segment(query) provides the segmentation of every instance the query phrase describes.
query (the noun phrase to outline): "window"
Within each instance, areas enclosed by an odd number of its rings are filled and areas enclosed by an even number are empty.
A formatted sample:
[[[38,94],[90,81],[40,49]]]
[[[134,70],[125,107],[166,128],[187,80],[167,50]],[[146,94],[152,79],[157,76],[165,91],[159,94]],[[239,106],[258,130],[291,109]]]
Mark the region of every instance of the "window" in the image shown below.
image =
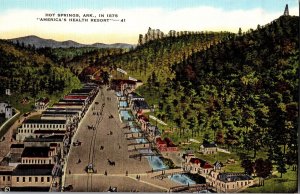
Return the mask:
[[[25,182],[25,177],[23,177],[23,182]]]
[[[19,182],[19,177],[16,178],[17,182]]]
[[[47,177],[47,182],[50,182],[50,177]]]
[[[29,182],[32,182],[32,177],[29,177]]]
[[[35,177],[35,182],[38,182],[38,177]]]
[[[241,182],[241,186],[243,186],[243,182]]]
[[[41,177],[41,182],[44,182],[44,177]]]
[[[51,164],[51,158],[49,161],[49,164]]]
[[[3,176],[3,181],[5,181],[5,176]]]
[[[7,177],[8,181],[10,181],[10,176]]]

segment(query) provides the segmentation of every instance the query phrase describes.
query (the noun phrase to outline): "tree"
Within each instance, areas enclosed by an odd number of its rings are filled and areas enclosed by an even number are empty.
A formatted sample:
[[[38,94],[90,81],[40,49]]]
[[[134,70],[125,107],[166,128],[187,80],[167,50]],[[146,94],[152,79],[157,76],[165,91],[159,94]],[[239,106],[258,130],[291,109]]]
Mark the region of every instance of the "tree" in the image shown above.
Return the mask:
[[[242,161],[241,165],[244,169],[244,172],[249,175],[252,175],[254,171],[254,163],[250,160],[248,159],[246,159]]]
[[[210,137],[208,133],[205,133],[203,137],[203,144],[207,144],[210,143]]]
[[[218,130],[216,134],[216,136],[215,140],[217,144],[222,144],[220,145],[224,144],[225,140],[224,139],[224,135],[222,131],[223,130]]]
[[[239,28],[238,33],[239,36],[243,35],[242,34],[242,30],[243,29]]]
[[[270,175],[271,173],[272,168],[272,164],[270,160],[263,160],[262,158],[258,158],[260,159],[255,160],[255,162],[254,166],[255,172],[258,177],[260,177],[259,185],[264,185],[264,179]]]
[[[277,166],[277,169],[280,174],[281,174],[280,178],[282,178],[282,174],[286,173],[287,171],[285,163],[285,159],[284,155],[281,150],[281,148],[277,145],[275,145],[274,148],[274,159]]]

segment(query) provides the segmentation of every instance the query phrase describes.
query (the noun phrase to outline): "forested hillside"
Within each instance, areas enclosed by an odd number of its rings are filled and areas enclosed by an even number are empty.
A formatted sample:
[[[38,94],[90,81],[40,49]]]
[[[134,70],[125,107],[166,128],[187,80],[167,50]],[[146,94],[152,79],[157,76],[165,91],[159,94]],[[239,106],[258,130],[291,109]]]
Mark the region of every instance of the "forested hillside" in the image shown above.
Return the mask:
[[[154,102],[160,105],[156,115],[163,120],[179,129],[171,136],[178,141],[200,135],[202,139],[209,141],[215,141],[220,145],[225,145],[230,148],[236,148],[252,152],[254,159],[259,151],[268,152],[268,158],[276,163],[278,171],[284,173],[286,169],[285,164],[297,164],[297,126],[298,104],[298,81],[297,76],[299,51],[298,38],[298,17],[283,16],[265,26],[258,26],[256,30],[251,30],[245,34],[240,33],[199,52],[195,53],[180,63],[170,65],[176,73],[174,80],[163,85],[156,80],[150,80],[139,92],[147,95],[148,99],[157,98]]]
[[[121,68],[127,71],[132,76],[136,78],[141,80],[146,81],[150,79],[157,78],[159,82],[164,83],[169,79],[173,79],[175,76],[175,72],[171,69],[172,65],[179,63],[194,53],[209,48],[211,45],[216,44],[226,38],[230,37],[233,34],[226,32],[222,32],[218,33],[212,32],[203,32],[196,34],[184,34],[178,37],[167,37],[160,39],[150,41],[133,49],[128,52],[124,52],[116,53],[101,61],[102,65],[110,66],[112,69]],[[92,64],[90,67],[97,67],[97,63]]]
[[[55,63],[50,59],[43,54],[39,53],[33,48],[29,48],[18,45],[15,45],[7,41],[1,40],[0,43],[0,82],[1,80],[0,91],[2,95],[4,93],[6,88],[10,88],[13,93],[30,93],[31,96],[34,97],[40,92],[46,92],[50,94],[79,86],[80,82],[78,78],[68,69],[61,66]]]

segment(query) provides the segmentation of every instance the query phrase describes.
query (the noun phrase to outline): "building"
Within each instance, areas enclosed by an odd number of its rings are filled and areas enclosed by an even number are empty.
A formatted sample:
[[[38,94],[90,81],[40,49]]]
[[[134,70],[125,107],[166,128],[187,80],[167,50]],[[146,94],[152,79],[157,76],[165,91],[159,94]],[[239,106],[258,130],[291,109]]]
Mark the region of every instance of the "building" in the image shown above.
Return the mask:
[[[90,99],[89,95],[76,95],[68,94],[70,95],[66,95],[64,98],[64,100],[82,100],[86,103],[84,104],[90,103]]]
[[[55,107],[57,108],[52,107],[51,108],[47,108],[47,110],[45,111],[50,112],[74,112],[78,113],[78,114],[81,119],[84,115],[81,108],[74,108],[64,107],[66,108],[60,107]]]
[[[6,95],[11,96],[11,90],[10,89],[6,89],[5,92]]]
[[[134,92],[133,92],[129,94],[128,97],[129,104],[132,105],[134,100],[135,102],[136,100],[140,101],[144,101],[145,100],[144,97],[141,96]]]
[[[147,129],[147,126],[149,122],[149,119],[144,115],[142,114],[137,117],[138,121],[141,125],[141,129],[144,131],[148,130]]]
[[[11,178],[13,170],[16,167],[10,166],[0,166],[0,189],[4,190],[5,187],[11,187]]]
[[[40,98],[39,100],[35,102],[35,109],[38,110],[45,110],[48,106],[50,101],[49,98],[45,97],[44,98]]]
[[[54,165],[50,164],[42,165],[35,165],[21,164],[14,168],[15,169],[10,168],[5,170],[0,170],[0,188],[2,188],[9,187],[11,191],[49,191],[52,180],[52,172]]]
[[[54,156],[58,153],[55,152],[57,151],[55,147],[25,147],[25,148],[22,153],[21,158],[21,163],[24,164],[55,164]]]
[[[43,111],[41,117],[42,120],[65,120],[68,122],[66,123],[78,122],[81,117],[81,115],[79,115],[79,112],[75,112],[59,111]]]
[[[21,154],[23,151],[25,147],[24,148],[24,144],[12,144],[10,147],[10,153],[17,153]]]
[[[52,170],[54,166],[54,165],[50,164],[46,165],[34,165],[23,164],[19,165],[14,169],[12,173],[11,184],[12,187],[49,187],[50,189],[50,185],[52,181]]]
[[[8,155],[2,160],[5,161],[8,163],[8,166],[16,166],[20,164],[21,164],[21,155],[24,149],[24,144],[12,144],[10,148],[10,151]]]
[[[66,143],[64,142],[65,138],[64,139],[65,135],[63,134],[50,134],[49,132],[49,136],[47,133],[47,135],[43,134],[44,135],[39,135],[39,137],[33,138],[25,138],[24,143],[25,146],[28,147],[48,147],[55,148],[56,150],[56,154],[58,157],[59,158],[63,158],[64,156],[64,151],[65,145]]]
[[[149,106],[146,101],[138,100],[136,100],[132,102],[132,110],[136,112],[138,111],[142,111],[143,113],[150,112],[151,110]]]
[[[206,155],[207,154],[216,154],[217,152],[217,145],[214,143],[204,143],[204,144],[200,146],[200,152]]]
[[[125,89],[128,95],[129,94],[133,92],[136,88],[143,84],[140,80],[135,81],[131,80],[116,79],[111,81],[111,88],[117,92],[119,92],[121,96],[125,95]]]
[[[206,175],[210,173],[214,168],[215,167],[208,162],[199,158],[195,157],[195,155],[193,154],[188,154],[184,156],[185,161],[184,166],[185,171],[187,171],[194,174],[202,174]]]
[[[8,119],[12,117],[13,115],[13,107],[11,106],[10,105],[8,102],[0,102],[0,113],[4,114],[5,119]]]
[[[67,108],[74,109],[81,109],[79,110],[84,111],[85,107],[85,105],[81,103],[55,103],[54,105],[53,103],[53,108],[62,108],[69,109]]]
[[[207,181],[209,185],[210,186],[214,187],[217,192],[228,193],[233,193],[238,191],[238,190],[246,188],[253,185],[254,183],[253,178],[250,176],[246,174],[242,173],[227,173],[213,170],[209,173],[207,177]]]
[[[18,133],[16,137],[17,142],[18,141],[22,141],[27,137],[34,137],[34,132],[37,130],[49,130],[62,131],[66,131],[67,127],[67,123],[66,120],[27,120],[22,123],[21,127],[18,128]]]
[[[174,144],[173,143],[168,137],[165,137],[163,141],[161,138],[162,137],[156,137],[155,141],[156,145],[157,148],[162,152],[171,152],[178,151],[178,147]]]

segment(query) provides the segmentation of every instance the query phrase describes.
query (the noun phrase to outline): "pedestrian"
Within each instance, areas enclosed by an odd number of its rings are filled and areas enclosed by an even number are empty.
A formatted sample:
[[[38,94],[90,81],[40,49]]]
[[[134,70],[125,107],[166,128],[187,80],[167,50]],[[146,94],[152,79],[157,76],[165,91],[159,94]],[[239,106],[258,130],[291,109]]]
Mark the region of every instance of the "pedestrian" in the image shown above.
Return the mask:
[[[107,172],[106,169],[104,175],[107,176]]]
[[[125,175],[128,176],[128,172],[127,169]]]
[[[69,169],[69,174],[71,174],[71,171]]]

